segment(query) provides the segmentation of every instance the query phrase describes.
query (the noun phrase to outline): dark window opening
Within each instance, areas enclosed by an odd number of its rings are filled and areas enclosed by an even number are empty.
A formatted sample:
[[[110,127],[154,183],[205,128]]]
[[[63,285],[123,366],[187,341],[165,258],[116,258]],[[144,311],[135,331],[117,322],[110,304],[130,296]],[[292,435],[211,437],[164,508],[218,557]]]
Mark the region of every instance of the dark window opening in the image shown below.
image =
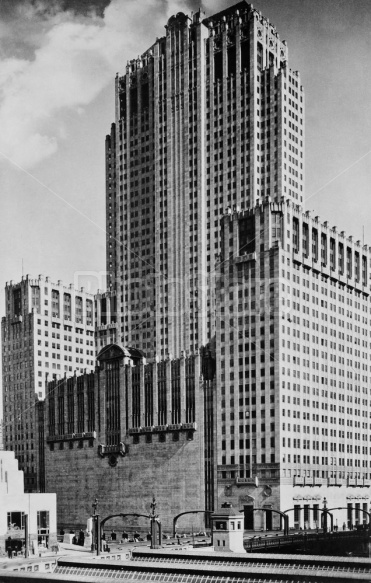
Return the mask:
[[[148,108],[149,106],[149,85],[150,84],[146,83],[142,85],[142,108]]]
[[[227,52],[228,62],[228,76],[230,76],[235,75],[236,71],[236,47],[234,46],[230,46],[232,47],[229,47]]]
[[[16,317],[21,315],[21,289],[17,289],[13,291],[14,311],[15,318]]]
[[[215,80],[222,80],[223,76],[223,52],[219,52],[214,55],[214,74]]]
[[[130,89],[130,109],[131,115],[136,114],[137,114],[137,99],[138,95],[137,88],[135,87]]]
[[[125,118],[126,116],[126,93],[124,93],[120,95],[120,118]]]
[[[250,65],[250,46],[249,41],[245,41],[241,43],[241,68],[244,69],[248,69]]]
[[[249,217],[239,221],[239,253],[240,255],[252,253],[255,251],[255,222],[254,217]]]

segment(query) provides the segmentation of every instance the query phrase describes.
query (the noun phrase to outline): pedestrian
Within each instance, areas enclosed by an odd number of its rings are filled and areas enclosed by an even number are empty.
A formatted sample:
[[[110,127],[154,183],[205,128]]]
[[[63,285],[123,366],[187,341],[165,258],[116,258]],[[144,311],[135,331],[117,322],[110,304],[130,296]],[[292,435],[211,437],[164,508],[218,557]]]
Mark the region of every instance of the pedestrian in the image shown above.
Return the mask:
[[[12,540],[10,536],[9,536],[7,540],[6,549],[7,547],[8,558],[12,558]]]
[[[84,546],[84,540],[85,538],[84,531],[81,529],[80,528],[79,537],[78,543],[80,546]]]
[[[116,541],[117,537],[117,536],[114,530],[112,530],[111,535],[111,539],[112,541]]]

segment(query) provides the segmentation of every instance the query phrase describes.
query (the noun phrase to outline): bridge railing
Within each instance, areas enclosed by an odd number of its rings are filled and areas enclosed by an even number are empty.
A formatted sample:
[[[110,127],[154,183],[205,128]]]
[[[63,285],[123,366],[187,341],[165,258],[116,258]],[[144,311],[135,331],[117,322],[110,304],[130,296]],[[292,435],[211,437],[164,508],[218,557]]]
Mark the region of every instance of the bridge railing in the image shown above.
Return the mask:
[[[244,547],[251,552],[254,549],[285,546],[293,544],[310,542],[313,541],[317,541],[321,539],[331,540],[338,539],[357,538],[362,539],[367,538],[369,534],[367,530],[360,530],[358,531],[344,531],[328,533],[305,532],[286,536],[282,536],[278,535],[273,537],[260,537],[249,539],[244,541]]]

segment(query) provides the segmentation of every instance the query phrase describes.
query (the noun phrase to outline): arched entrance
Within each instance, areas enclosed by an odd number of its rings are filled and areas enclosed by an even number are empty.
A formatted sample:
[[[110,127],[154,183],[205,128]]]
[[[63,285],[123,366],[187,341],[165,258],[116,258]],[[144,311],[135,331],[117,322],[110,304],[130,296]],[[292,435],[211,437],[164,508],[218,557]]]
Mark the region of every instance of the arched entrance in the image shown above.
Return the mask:
[[[254,530],[254,508],[255,498],[249,495],[245,495],[240,497],[239,502],[239,508],[243,507],[244,519],[244,530]]]
[[[207,515],[211,515],[213,512],[214,511],[200,510],[192,510],[188,511],[185,511],[177,515],[173,518],[173,537],[177,536],[176,535],[176,530],[177,522],[180,517],[184,515],[191,514],[203,513]]]
[[[155,511],[156,509],[156,502],[154,497],[151,506],[151,514],[129,513],[122,513],[110,515],[105,518],[101,520],[98,529],[98,543],[97,547],[100,552],[101,546],[103,533],[103,529],[106,522],[112,518],[118,517],[125,518],[129,516],[138,517],[142,517],[148,519],[150,522],[151,544],[151,548],[157,548],[161,546],[162,540],[162,530],[161,523]]]

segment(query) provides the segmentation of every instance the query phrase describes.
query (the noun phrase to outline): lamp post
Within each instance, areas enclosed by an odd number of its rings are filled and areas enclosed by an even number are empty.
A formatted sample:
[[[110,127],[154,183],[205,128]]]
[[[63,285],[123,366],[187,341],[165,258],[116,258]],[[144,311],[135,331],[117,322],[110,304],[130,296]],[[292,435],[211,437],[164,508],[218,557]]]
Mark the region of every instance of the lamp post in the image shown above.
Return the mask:
[[[96,512],[98,504],[98,500],[96,497],[95,500],[93,504],[92,503],[93,510],[93,514],[92,518],[93,520],[93,532],[92,551],[94,551],[94,547],[96,546],[96,553],[98,557],[100,554],[101,541],[100,538],[100,527],[99,514]]]
[[[29,525],[28,514],[26,514],[24,515],[25,535],[25,558],[28,558],[29,556]]]
[[[149,515],[151,527],[151,547],[152,549],[161,547],[162,532],[161,531],[161,524],[158,518],[158,514],[156,514],[156,508],[157,504],[154,495],[153,499],[150,505],[151,511]],[[157,537],[156,528],[156,522],[158,526],[158,542],[156,541]]]
[[[324,497],[323,502],[323,532],[326,533],[327,533],[327,501],[326,497]]]

